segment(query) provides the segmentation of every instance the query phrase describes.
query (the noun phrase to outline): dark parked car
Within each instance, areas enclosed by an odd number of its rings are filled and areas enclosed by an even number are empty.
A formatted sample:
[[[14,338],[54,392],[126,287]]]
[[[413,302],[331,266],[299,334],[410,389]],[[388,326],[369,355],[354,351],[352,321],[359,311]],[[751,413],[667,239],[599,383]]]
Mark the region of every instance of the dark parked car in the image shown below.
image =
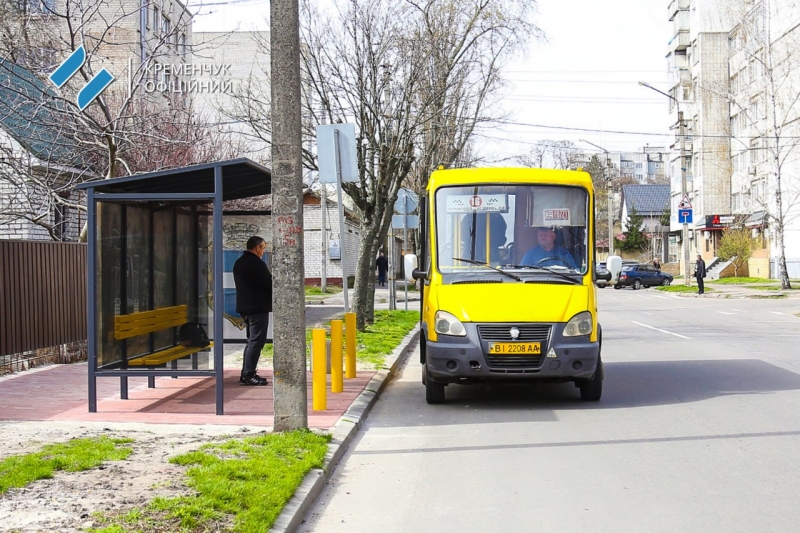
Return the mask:
[[[631,286],[635,291],[642,287],[647,288],[651,286],[665,285],[669,285],[673,282],[673,277],[670,273],[663,272],[648,264],[638,264],[634,265],[623,265],[622,270],[619,275],[619,279],[614,289],[619,289],[626,286]]]

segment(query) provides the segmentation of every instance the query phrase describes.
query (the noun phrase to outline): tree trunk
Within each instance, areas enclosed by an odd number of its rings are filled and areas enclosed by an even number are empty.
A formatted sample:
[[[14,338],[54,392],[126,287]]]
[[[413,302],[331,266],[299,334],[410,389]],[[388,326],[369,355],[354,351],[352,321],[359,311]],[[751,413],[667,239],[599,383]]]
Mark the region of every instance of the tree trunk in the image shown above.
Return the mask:
[[[379,229],[373,220],[363,219],[361,226],[361,238],[355,276],[353,304],[352,311],[356,312],[356,326],[359,331],[364,331],[365,326],[368,322],[368,317],[374,321],[373,308],[370,304],[371,298],[374,298],[374,277],[376,244],[380,244],[377,238]]]
[[[273,126],[272,161],[273,280],[274,352],[274,430],[281,431],[308,428],[305,325],[302,188],[301,92],[299,60],[299,21],[298,0],[273,0],[271,4],[271,22],[272,122]]]
[[[791,289],[791,285],[786,262],[785,246],[783,221],[781,221],[776,226],[776,237],[779,256],[778,257],[778,264],[782,290],[783,289]]]

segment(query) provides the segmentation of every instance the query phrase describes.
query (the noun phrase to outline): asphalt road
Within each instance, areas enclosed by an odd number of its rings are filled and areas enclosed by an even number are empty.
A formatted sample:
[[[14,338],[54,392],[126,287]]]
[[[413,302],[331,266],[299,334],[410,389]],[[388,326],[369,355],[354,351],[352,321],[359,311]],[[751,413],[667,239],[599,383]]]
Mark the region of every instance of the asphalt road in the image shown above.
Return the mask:
[[[447,404],[427,406],[416,352],[382,395],[300,532],[421,532],[554,531],[621,532],[797,531],[800,520],[800,453],[800,317],[800,300],[740,300],[683,298],[653,291],[600,291],[606,373],[604,398],[597,404],[582,403],[573,385],[447,387]]]
[[[318,324],[326,324],[337,315],[343,316],[344,312],[344,306],[330,305],[310,304],[312,305],[306,305],[306,323],[307,327],[313,327]]]

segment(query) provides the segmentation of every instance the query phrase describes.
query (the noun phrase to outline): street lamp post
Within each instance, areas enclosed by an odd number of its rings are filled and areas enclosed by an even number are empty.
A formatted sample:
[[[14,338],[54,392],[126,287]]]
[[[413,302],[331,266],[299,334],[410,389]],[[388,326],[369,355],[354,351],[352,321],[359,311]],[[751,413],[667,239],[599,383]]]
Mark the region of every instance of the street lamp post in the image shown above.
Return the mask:
[[[591,145],[603,151],[606,155],[606,167],[609,172],[606,178],[607,190],[607,194],[608,240],[608,257],[613,256],[613,202],[611,178],[611,161],[609,152],[602,147],[584,139],[580,139],[581,141]]]
[[[661,94],[669,98],[675,102],[677,110],[680,142],[680,157],[681,179],[681,198],[688,198],[686,172],[685,149],[685,139],[683,113],[680,108],[680,103],[675,97],[658,89],[644,82],[639,81],[639,85],[643,86]],[[690,254],[688,238],[688,223],[684,220],[682,227],[682,244],[684,260],[684,277],[685,285],[691,286],[691,278],[689,274],[689,258]]]

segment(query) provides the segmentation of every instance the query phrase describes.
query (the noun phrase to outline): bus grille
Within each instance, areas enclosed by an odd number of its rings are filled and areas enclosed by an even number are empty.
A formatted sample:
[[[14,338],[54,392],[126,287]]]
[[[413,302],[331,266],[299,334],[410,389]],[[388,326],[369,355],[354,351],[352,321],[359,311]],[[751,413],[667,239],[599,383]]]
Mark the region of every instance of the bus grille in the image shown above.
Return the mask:
[[[552,326],[547,324],[512,324],[494,325],[478,325],[479,335],[483,343],[494,342],[542,342],[542,354],[534,356],[498,355],[486,355],[487,365],[493,370],[532,368],[537,368],[541,367],[549,342]],[[516,327],[520,332],[518,339],[512,339],[510,332],[512,327]]]

